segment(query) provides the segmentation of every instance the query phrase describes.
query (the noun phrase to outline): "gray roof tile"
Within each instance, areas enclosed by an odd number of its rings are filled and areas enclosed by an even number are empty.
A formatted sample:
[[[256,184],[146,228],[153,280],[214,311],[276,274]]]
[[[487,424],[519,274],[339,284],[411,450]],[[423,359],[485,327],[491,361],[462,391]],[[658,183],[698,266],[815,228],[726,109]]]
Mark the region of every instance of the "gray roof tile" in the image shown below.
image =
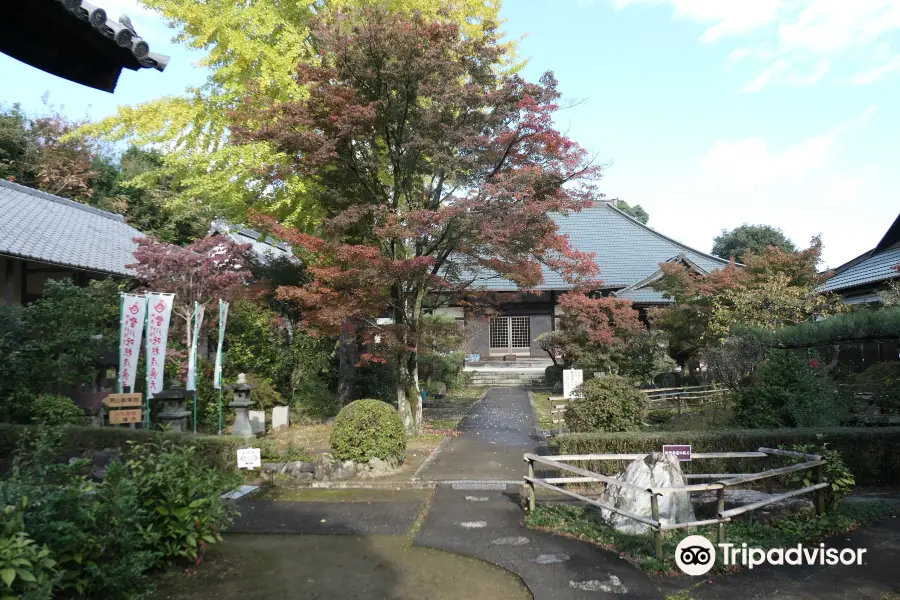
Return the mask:
[[[707,272],[724,267],[729,261],[700,252],[674,240],[637,221],[606,202],[598,202],[594,207],[566,216],[554,216],[561,233],[568,235],[571,247],[580,251],[594,253],[604,288],[619,289],[634,285],[658,271],[660,263],[669,261],[680,255],[686,258]],[[543,271],[544,281],[537,289],[550,290],[564,290],[572,287],[557,273],[545,267]],[[661,294],[647,287],[632,291],[625,297],[638,301],[638,296],[648,302],[665,302]],[[479,287],[499,291],[515,291],[515,285],[511,282],[498,278],[486,281]]]
[[[0,180],[0,254],[18,257],[90,271],[128,276],[133,274],[125,265],[134,263],[135,238],[144,237],[143,233],[126,224],[121,216],[18,184]]]
[[[887,280],[898,276],[896,268],[900,261],[900,246],[876,253],[831,277],[820,289],[824,291],[836,291]]]

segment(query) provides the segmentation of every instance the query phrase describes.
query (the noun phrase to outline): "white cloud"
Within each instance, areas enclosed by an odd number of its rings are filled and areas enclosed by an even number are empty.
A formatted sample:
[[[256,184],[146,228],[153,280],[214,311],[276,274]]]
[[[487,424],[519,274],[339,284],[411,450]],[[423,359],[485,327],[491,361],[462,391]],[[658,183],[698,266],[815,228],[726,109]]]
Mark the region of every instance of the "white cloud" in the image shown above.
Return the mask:
[[[833,147],[837,136],[836,131],[827,134],[810,138],[798,144],[779,151],[772,151],[764,139],[756,137],[736,142],[718,140],[699,161],[700,169],[728,186],[742,189],[787,181],[800,181],[825,163]]]
[[[811,85],[821,80],[830,69],[830,64],[822,61],[841,58],[856,61],[857,74],[854,83],[869,83],[900,67],[892,62],[882,65],[882,70],[872,65],[885,62],[885,38],[900,31],[900,0],[612,0],[615,7],[622,8],[638,4],[670,6],[675,18],[691,21],[706,26],[699,39],[704,42],[724,41],[729,38],[742,38],[742,45],[730,54],[729,59],[756,58],[761,64],[762,73],[741,91],[756,91],[773,82],[801,85]],[[793,71],[807,71],[815,64],[819,65],[813,76],[801,76]],[[790,63],[790,69],[783,68],[783,61]]]
[[[900,69],[900,57],[898,57],[878,67],[859,72],[852,76],[850,80],[854,85],[867,85],[875,82],[879,80],[884,76],[889,73]]]

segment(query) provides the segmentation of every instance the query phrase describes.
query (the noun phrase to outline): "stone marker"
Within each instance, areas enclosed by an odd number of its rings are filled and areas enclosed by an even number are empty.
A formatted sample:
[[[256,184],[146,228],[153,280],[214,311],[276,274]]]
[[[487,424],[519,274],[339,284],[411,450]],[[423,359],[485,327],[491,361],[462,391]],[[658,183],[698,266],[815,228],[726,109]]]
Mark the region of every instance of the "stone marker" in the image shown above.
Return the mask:
[[[272,409],[272,429],[278,429],[282,427],[289,427],[290,423],[289,411],[289,407],[285,406],[277,406]]]
[[[685,484],[679,461],[673,456],[660,453],[652,453],[628,464],[625,470],[617,475],[616,479],[636,485],[643,489],[681,486]],[[645,492],[608,484],[599,498],[599,502],[616,507],[632,514],[651,517],[651,506],[650,495]],[[665,524],[682,523],[695,520],[693,509],[687,492],[676,492],[659,496],[660,523]],[[640,534],[648,532],[650,527],[623,515],[601,508],[601,519],[621,533]]]
[[[254,435],[259,434],[265,434],[265,411],[257,411],[251,410],[249,413],[249,418],[252,432]]]

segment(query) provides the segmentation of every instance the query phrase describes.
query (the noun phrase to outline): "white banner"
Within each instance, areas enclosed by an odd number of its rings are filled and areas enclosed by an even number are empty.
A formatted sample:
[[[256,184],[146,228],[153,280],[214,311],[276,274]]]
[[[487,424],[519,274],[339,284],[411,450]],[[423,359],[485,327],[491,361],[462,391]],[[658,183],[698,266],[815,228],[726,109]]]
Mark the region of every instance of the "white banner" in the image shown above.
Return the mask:
[[[219,334],[217,348],[213,381],[215,389],[221,389],[222,383],[222,351],[229,304],[220,299],[219,302]]]
[[[121,294],[121,309],[119,355],[119,392],[127,390],[133,393],[141,345],[142,335],[145,321],[147,301],[144,295]]]
[[[146,362],[148,389],[148,398],[162,390],[164,386],[164,370],[169,326],[172,310],[174,295],[152,292],[147,295],[148,304],[147,336],[146,347],[147,351]]]
[[[194,309],[194,324],[192,344],[189,351],[187,381],[186,389],[190,391],[196,390],[196,366],[198,346],[198,342],[205,312],[205,306],[195,302]]]

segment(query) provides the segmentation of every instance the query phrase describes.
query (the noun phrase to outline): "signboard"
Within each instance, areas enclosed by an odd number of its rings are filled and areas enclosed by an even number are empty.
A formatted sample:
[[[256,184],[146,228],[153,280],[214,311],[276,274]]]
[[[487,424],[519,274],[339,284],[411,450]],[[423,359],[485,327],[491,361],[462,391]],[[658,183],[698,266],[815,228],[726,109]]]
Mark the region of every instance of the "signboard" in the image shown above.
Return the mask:
[[[239,469],[251,469],[261,467],[261,457],[259,448],[237,449],[237,465]]]
[[[563,396],[566,398],[571,398],[575,389],[583,384],[583,371],[579,369],[568,369],[563,371]]]
[[[141,340],[144,327],[147,302],[147,298],[141,295],[123,294],[121,298],[121,309],[119,355],[119,378],[118,385],[119,391],[134,389],[138,361],[140,354]]]
[[[142,419],[142,412],[141,408],[136,408],[134,409],[125,409],[113,410],[109,412],[109,421],[111,425],[121,424],[140,423]]]
[[[134,407],[139,407],[143,406],[143,396],[139,393],[114,393],[105,397],[102,401],[105,405],[111,408]]]
[[[680,461],[686,462],[687,461],[691,461],[692,454],[691,445],[663,445],[663,455],[673,455]]]
[[[148,389],[148,398],[163,390],[164,380],[164,367],[167,348],[168,331],[174,297],[172,294],[150,293],[147,296],[147,327],[146,362]]]

